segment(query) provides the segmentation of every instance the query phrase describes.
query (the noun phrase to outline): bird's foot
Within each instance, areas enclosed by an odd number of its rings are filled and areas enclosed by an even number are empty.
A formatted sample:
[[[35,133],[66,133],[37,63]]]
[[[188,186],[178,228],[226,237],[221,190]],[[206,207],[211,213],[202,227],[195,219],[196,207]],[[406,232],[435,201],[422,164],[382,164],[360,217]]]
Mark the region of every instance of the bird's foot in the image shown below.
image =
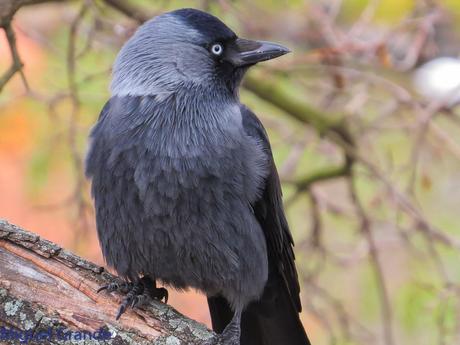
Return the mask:
[[[105,290],[109,293],[117,291],[118,292],[122,293],[126,293],[131,290],[133,286],[133,282],[123,282],[121,283],[117,282],[113,282],[106,285],[101,286],[96,292],[98,293]]]
[[[220,336],[219,343],[217,344],[226,345],[240,345],[240,327],[241,326],[230,323],[225,329],[223,333]]]
[[[163,287],[159,288],[157,288],[156,283],[154,280],[147,276],[145,276],[140,279],[143,281],[145,289],[147,290],[148,295],[152,298],[160,301],[164,300],[164,303],[167,303],[168,301],[169,294],[167,289]]]
[[[230,323],[226,327],[222,333],[214,337],[207,340],[204,344],[207,345],[240,345],[240,340],[241,330],[240,326],[241,322],[241,312],[236,312]]]
[[[150,298],[156,299],[160,301],[164,299],[166,304],[168,299],[168,291],[164,288],[157,288],[154,280],[146,276],[145,276],[134,282],[112,283],[100,287],[97,291],[98,293],[105,290],[110,293],[117,291],[126,294],[121,303],[116,316],[116,320],[118,320],[128,307],[134,308],[142,305]]]
[[[148,296],[144,294],[144,286],[141,280],[139,280],[133,284],[131,289],[128,292],[122,301],[119,308],[116,316],[116,320],[118,320],[128,307],[134,308],[143,304],[148,298]]]
[[[153,292],[149,291],[149,295],[155,299],[156,299],[160,301],[164,300],[164,303],[167,303],[168,301],[169,294],[167,289],[165,288],[155,288],[155,290]]]
[[[219,334],[208,339],[203,342],[203,345],[219,345],[222,343],[220,342],[221,338]]]
[[[206,340],[203,344],[204,345],[240,345],[240,335],[238,334],[227,334],[223,333]]]

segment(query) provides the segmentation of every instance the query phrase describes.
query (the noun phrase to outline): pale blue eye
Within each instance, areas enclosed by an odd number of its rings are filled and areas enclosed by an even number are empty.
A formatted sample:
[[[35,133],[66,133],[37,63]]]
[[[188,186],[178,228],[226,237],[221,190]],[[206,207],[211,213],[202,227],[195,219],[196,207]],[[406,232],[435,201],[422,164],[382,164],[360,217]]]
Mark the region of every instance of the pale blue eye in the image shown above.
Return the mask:
[[[223,47],[222,45],[217,43],[217,44],[212,45],[211,50],[212,53],[217,56],[221,55],[223,52]]]

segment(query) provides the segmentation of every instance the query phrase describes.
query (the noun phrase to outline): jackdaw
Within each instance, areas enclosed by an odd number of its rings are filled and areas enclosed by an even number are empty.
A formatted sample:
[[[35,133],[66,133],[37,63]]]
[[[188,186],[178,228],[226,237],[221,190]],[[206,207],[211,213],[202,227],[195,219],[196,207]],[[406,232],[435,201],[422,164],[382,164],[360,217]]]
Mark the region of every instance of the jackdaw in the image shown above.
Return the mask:
[[[119,309],[118,318],[127,307],[137,305],[145,294],[161,299],[167,299],[167,290],[156,287],[156,282],[179,289],[194,288],[207,294],[213,328],[220,335],[217,340],[225,344],[303,345],[310,344],[299,317],[301,309],[298,277],[294,263],[293,242],[282,205],[280,183],[266,131],[254,113],[240,102],[238,88],[249,66],[289,53],[288,49],[278,44],[240,38],[216,17],[196,9],[180,9],[154,18],[142,25],[121,49],[114,64],[110,99],[105,105],[90,135],[91,141],[86,160],[86,174],[92,181],[98,236],[105,260],[127,282],[120,285],[110,284],[101,288],[111,291],[123,287],[127,294]]]

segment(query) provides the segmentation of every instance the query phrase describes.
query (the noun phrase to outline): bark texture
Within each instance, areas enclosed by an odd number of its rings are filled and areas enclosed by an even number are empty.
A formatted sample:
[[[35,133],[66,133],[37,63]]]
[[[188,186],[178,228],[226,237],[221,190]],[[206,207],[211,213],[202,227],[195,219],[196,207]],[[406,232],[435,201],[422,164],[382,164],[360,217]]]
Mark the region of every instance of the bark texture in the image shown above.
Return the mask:
[[[160,345],[201,344],[214,334],[204,326],[185,317],[169,306],[153,300],[141,309],[129,310],[116,322],[115,315],[122,295],[115,293],[96,293],[97,287],[117,279],[102,268],[73,254],[51,242],[0,219],[0,328],[26,331],[37,336],[42,333],[46,337],[48,332],[56,332],[60,329],[66,329],[68,337],[64,342],[62,335],[53,334],[49,341],[31,341],[26,343],[55,344],[156,344]],[[103,341],[92,339],[81,340],[81,330],[94,332],[102,328],[112,334],[111,339]],[[0,344],[17,344],[18,340],[8,341],[0,334]]]

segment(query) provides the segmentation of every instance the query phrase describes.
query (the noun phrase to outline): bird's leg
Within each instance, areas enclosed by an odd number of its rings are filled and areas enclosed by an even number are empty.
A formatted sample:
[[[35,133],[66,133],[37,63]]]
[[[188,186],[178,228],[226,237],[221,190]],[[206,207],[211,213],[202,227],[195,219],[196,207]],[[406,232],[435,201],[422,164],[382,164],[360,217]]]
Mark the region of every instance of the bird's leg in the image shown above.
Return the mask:
[[[233,317],[229,324],[227,325],[222,333],[216,337],[208,340],[204,345],[240,345],[241,325],[241,310],[236,310]]]
[[[231,321],[226,327],[220,336],[222,345],[240,345],[241,325],[241,311],[237,310],[234,315]]]

